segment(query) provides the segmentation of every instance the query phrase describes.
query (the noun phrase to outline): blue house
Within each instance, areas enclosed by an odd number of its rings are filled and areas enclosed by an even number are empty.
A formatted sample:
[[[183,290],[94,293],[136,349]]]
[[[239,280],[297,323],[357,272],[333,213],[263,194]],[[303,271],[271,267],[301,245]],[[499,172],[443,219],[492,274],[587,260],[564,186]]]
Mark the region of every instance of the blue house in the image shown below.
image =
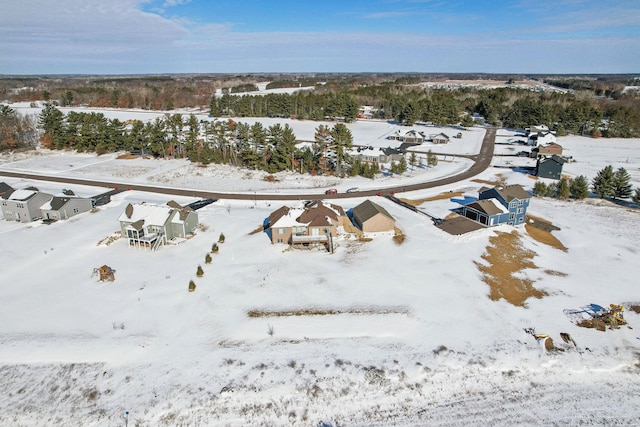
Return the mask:
[[[479,191],[479,200],[464,206],[462,212],[463,216],[488,226],[493,226],[502,224],[519,225],[524,223],[531,196],[519,185],[509,185],[505,186],[498,186],[491,188],[482,187]]]

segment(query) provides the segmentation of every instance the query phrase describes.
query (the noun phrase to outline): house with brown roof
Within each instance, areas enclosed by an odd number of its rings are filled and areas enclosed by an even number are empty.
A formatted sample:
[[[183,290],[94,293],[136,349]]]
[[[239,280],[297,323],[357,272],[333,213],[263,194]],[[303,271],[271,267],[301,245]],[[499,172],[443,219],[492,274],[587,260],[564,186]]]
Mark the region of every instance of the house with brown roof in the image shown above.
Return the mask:
[[[198,215],[194,210],[188,207],[184,207],[173,201],[169,201],[166,205],[159,205],[142,203],[138,204],[128,204],[119,219],[122,235],[127,238],[130,246],[145,248],[156,250],[162,245],[178,238],[186,238],[193,233],[198,225]]]
[[[30,222],[42,218],[41,207],[47,203],[53,198],[52,194],[45,193],[40,191],[34,187],[26,187],[28,188],[9,191],[5,188],[0,200],[0,208],[5,219],[9,221]]]
[[[495,199],[488,199],[484,200],[478,200],[468,204],[463,207],[463,216],[487,226],[493,226],[501,223],[501,216],[509,212]]]
[[[298,247],[312,248],[322,246],[333,252],[333,238],[344,231],[344,223],[346,216],[342,207],[317,200],[300,207],[294,208],[283,206],[271,213],[268,219],[268,228],[272,244],[283,243]]]
[[[384,208],[369,200],[365,200],[365,201],[353,208],[351,214],[355,224],[361,230],[365,236],[380,234],[393,234],[395,231],[395,220]]]
[[[479,200],[468,204],[462,207],[462,215],[476,221],[488,226],[493,226],[502,224],[519,225],[525,223],[526,212],[531,198],[530,194],[526,192],[522,186],[516,184],[504,186],[501,185],[491,188],[484,187],[479,190]]]
[[[539,158],[544,156],[549,157],[555,155],[562,156],[563,152],[563,147],[556,143],[551,143],[543,145],[532,148],[531,153],[531,157],[535,158]]]

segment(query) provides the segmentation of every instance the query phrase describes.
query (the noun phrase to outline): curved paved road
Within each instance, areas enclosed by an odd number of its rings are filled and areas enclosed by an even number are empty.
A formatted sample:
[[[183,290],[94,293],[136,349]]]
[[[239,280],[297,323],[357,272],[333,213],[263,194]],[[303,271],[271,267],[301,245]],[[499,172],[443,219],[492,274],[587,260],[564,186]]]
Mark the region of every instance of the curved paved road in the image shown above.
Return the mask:
[[[275,194],[225,193],[197,190],[150,186],[133,183],[129,184],[120,182],[98,181],[55,176],[6,171],[0,170],[0,175],[17,178],[56,182],[72,184],[111,188],[126,188],[132,190],[155,193],[218,199],[272,200],[331,199],[348,198],[365,196],[388,195],[398,192],[405,192],[435,187],[443,185],[452,184],[461,180],[470,178],[484,171],[490,164],[493,155],[496,132],[496,128],[487,128],[479,154],[472,156],[463,156],[473,158],[474,163],[470,168],[457,175],[422,183],[403,185],[381,189],[366,190],[355,193],[341,193],[330,195],[322,193],[290,194]]]

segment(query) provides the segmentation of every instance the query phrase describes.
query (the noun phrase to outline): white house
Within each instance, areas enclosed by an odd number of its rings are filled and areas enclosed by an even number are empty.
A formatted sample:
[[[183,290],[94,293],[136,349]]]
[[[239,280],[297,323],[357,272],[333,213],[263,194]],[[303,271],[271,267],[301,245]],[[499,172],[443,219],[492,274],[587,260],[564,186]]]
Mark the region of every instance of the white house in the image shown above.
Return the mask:
[[[122,235],[127,238],[131,246],[147,248],[157,250],[159,246],[177,238],[184,238],[193,233],[198,224],[198,215],[192,208],[182,206],[171,200],[167,205],[142,204],[128,204],[124,211],[119,218]]]

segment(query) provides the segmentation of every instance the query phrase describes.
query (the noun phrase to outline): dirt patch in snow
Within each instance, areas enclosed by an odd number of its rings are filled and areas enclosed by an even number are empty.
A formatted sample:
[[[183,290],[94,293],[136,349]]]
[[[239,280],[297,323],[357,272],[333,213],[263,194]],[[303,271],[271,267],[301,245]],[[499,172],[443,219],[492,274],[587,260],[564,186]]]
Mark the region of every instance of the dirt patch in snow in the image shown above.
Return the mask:
[[[401,198],[400,200],[404,202],[413,206],[418,206],[426,202],[449,199],[449,198],[454,197],[462,196],[463,192],[458,191],[456,192],[443,192],[438,195],[426,198],[413,200],[411,199]]]
[[[496,180],[490,181],[491,180],[476,179],[472,179],[473,182],[490,185],[492,186],[503,185],[506,183],[506,177],[505,177],[501,174],[497,174],[496,176]]]
[[[525,230],[530,237],[539,242],[563,251],[567,253],[568,249],[562,244],[563,243],[550,233],[553,231],[560,229],[548,221],[538,217],[527,215],[527,220],[525,224]]]
[[[249,235],[253,235],[264,231],[264,226],[260,226],[250,232],[249,231]]]
[[[486,249],[486,253],[481,256],[488,264],[473,261],[482,275],[482,280],[490,286],[490,299],[495,301],[502,298],[516,306],[526,307],[526,300],[531,297],[538,298],[545,297],[547,293],[533,287],[533,280],[515,274],[527,268],[538,268],[532,260],[536,253],[524,247],[516,230],[510,233],[498,232],[488,240],[490,244]]]
[[[322,316],[348,314],[371,315],[405,314],[409,314],[409,310],[401,307],[393,307],[389,308],[379,307],[377,308],[361,308],[339,309],[318,309],[312,308],[288,310],[251,310],[247,312],[247,316],[251,318],[274,317],[310,316]]]
[[[394,233],[393,240],[396,244],[400,245],[405,242],[406,237],[402,230],[400,228],[396,227],[394,229]]]

